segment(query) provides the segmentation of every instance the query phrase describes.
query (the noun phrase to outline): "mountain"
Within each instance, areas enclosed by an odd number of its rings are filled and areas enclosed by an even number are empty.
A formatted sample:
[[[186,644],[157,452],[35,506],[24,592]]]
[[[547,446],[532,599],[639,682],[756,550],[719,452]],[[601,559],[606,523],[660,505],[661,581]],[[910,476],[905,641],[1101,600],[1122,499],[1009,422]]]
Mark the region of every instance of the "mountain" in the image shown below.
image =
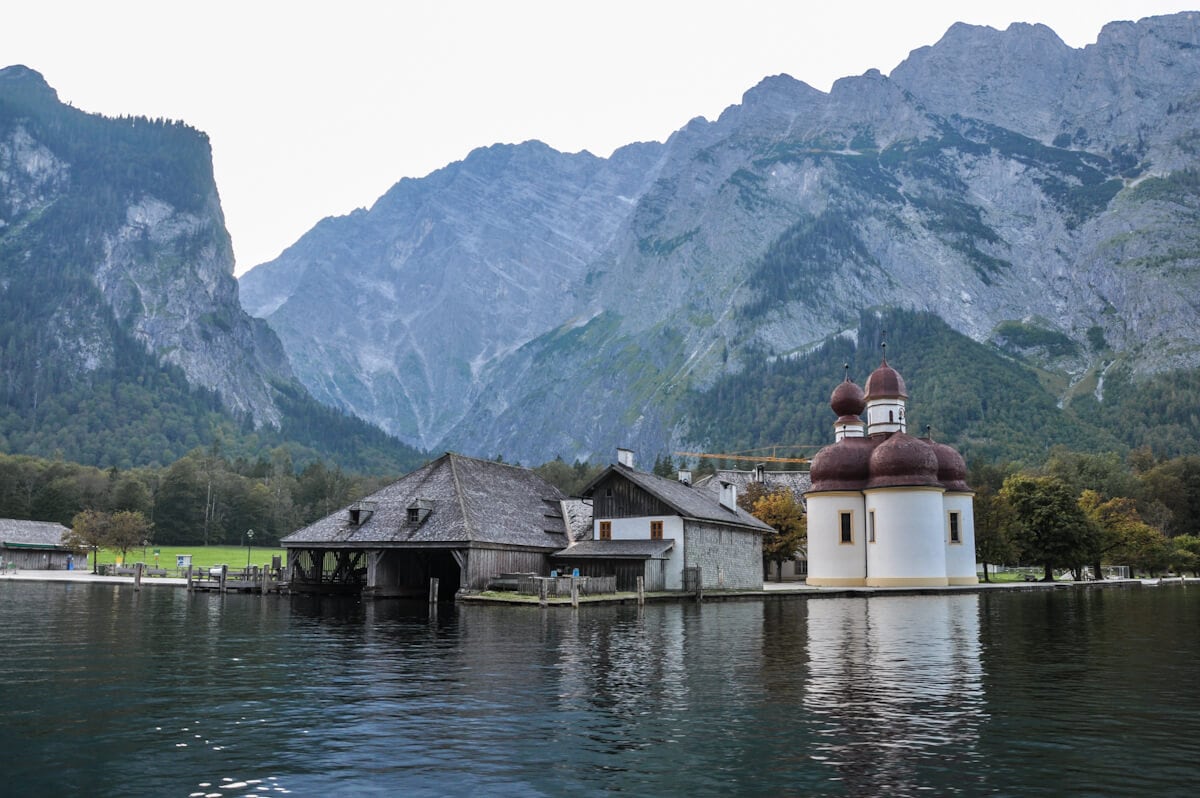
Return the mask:
[[[259,434],[262,441],[281,442],[280,430],[295,429],[294,442],[326,449],[321,439],[371,441],[407,459],[412,450],[315,403],[296,381],[279,340],[265,323],[247,315],[239,305],[230,243],[212,173],[210,146],[205,135],[181,123],[136,117],[113,119],[82,112],[62,103],[40,74],[22,65],[0,69],[0,363],[0,449],[40,454],[55,453],[92,464],[166,462],[221,435]]]
[[[1071,49],[1044,25],[1015,24],[1004,31],[959,24],[885,76],[876,71],[837,81],[827,94],[786,76],[768,77],[714,121],[695,119],[662,144],[637,144],[603,158],[558,153],[536,142],[486,148],[421,180],[402,180],[370,209],[323,221],[278,258],[241,278],[243,305],[278,332],[298,377],[320,400],[373,421],[415,445],[540,461],[556,456],[604,458],[619,443],[653,453],[686,446],[722,447],[740,439],[713,423],[712,403],[758,403],[768,396],[768,365],[800,360],[843,337],[874,353],[866,320],[900,312],[932,315],[944,323],[936,335],[965,345],[938,345],[953,373],[963,373],[985,353],[1010,365],[1008,387],[1026,392],[1026,405],[1049,415],[1036,426],[1078,430],[1070,439],[1117,446],[1144,443],[1104,401],[1115,391],[1136,409],[1144,392],[1187,384],[1200,364],[1200,172],[1200,13],[1107,24],[1093,46]],[[1044,447],[1047,438],[1012,436],[1010,423],[983,411],[954,430],[990,452],[1011,436]],[[826,440],[830,418],[793,430],[798,442]],[[776,395],[759,427],[800,411]],[[826,391],[841,378],[840,360],[827,364]],[[743,375],[740,395],[724,390]]]

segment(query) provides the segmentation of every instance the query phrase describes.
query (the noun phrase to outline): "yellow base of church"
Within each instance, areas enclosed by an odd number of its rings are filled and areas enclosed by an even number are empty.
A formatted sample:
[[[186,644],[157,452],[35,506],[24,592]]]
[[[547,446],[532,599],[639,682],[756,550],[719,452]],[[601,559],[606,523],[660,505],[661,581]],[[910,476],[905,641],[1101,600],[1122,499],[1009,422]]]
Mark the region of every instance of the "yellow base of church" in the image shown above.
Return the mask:
[[[870,587],[947,587],[949,583],[946,577],[917,577],[915,578],[870,578],[866,580],[866,585]]]
[[[950,577],[948,581],[950,586],[966,586],[977,585],[979,584],[979,580],[977,576],[973,576],[971,577]]]
[[[825,587],[873,587],[896,588],[960,586],[978,584],[978,579],[959,577],[952,578],[940,577],[886,578],[873,577],[868,579],[858,578],[810,577],[805,581],[808,586]]]

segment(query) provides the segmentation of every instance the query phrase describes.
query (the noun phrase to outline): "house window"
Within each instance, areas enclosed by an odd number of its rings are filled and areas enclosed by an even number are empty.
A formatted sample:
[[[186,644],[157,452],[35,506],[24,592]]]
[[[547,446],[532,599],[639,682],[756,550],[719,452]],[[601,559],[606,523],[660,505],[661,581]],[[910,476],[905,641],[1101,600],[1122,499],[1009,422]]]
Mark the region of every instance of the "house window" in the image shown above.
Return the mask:
[[[599,521],[599,540],[611,540],[612,536],[612,526],[611,521]]]
[[[660,540],[663,538],[663,521],[659,520],[650,522],[650,535],[651,539]]]
[[[949,535],[951,544],[961,544],[960,515],[958,512],[951,512],[949,515]]]
[[[840,530],[840,544],[853,544],[852,512],[839,512]]]
[[[419,515],[420,511],[418,507],[407,508],[407,522],[411,524],[418,523],[420,519]]]
[[[868,514],[868,541],[871,543],[876,543],[875,510],[870,510]]]

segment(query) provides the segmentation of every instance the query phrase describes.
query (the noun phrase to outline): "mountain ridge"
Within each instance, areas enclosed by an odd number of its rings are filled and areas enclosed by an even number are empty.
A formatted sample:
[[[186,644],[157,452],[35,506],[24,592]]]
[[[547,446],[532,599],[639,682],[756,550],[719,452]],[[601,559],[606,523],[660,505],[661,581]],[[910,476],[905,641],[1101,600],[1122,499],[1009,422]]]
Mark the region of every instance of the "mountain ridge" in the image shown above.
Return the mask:
[[[799,354],[856,325],[862,308],[893,307],[934,311],[960,333],[1000,350],[1015,347],[1067,386],[1122,363],[1141,376],[1200,365],[1200,335],[1195,314],[1197,195],[1186,175],[1197,166],[1195,139],[1200,106],[1197,14],[1187,13],[1107,25],[1094,45],[1070,49],[1046,26],[1017,24],[1004,31],[957,24],[936,44],[917,49],[887,77],[875,70],[836,81],[827,94],[785,75],[767,77],[713,121],[697,119],[628,162],[587,157],[592,181],[583,189],[571,158],[534,143],[507,145],[528,167],[477,171],[469,192],[440,175],[397,183],[410,193],[428,192],[425,208],[454,207],[457,215],[400,214],[385,222],[380,211],[327,220],[278,259],[243,275],[244,294],[274,297],[267,319],[281,336],[299,378],[335,406],[370,418],[414,444],[528,459],[604,455],[620,442],[657,452],[692,442],[678,397],[746,367],[748,358]],[[358,314],[371,320],[334,339],[306,328],[312,296],[328,297],[351,270],[326,271],[338,249],[360,236],[385,254],[357,260]],[[419,276],[442,288],[436,319],[411,315]],[[486,166],[478,149],[455,172]],[[427,257],[431,234],[452,257]],[[535,249],[551,232],[568,247]]]

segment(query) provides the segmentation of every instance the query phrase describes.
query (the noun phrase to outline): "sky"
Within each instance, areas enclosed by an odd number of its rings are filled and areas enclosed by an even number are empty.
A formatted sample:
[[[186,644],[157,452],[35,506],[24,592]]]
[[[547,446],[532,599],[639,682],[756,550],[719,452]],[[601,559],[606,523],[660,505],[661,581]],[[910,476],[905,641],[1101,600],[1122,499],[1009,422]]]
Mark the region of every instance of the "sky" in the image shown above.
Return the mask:
[[[604,157],[626,143],[664,139],[695,116],[713,119],[766,76],[784,73],[826,92],[836,79],[876,68],[887,74],[914,49],[935,43],[957,21],[1003,29],[1013,22],[1045,23],[1073,48],[1093,44],[1105,22],[1200,9],[1200,2],[1101,0],[882,1],[648,0],[336,0],[41,0],[11,4],[0,16],[0,67],[21,63],[40,72],[64,101],[89,112],[179,119],[209,134],[215,175],[236,257],[236,274],[276,257],[321,219],[369,206],[402,177],[420,177],[464,157],[476,147],[538,139],[563,152],[589,151]]]

